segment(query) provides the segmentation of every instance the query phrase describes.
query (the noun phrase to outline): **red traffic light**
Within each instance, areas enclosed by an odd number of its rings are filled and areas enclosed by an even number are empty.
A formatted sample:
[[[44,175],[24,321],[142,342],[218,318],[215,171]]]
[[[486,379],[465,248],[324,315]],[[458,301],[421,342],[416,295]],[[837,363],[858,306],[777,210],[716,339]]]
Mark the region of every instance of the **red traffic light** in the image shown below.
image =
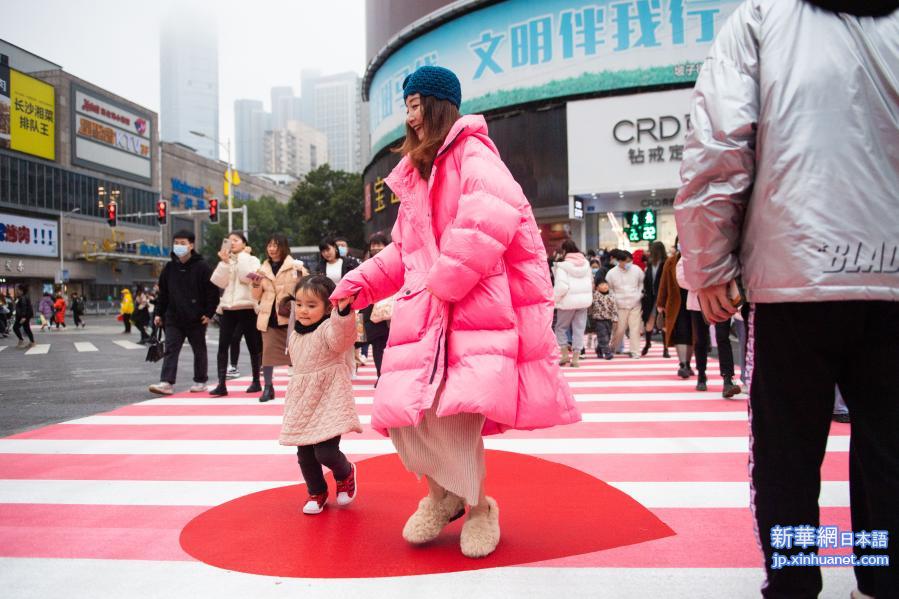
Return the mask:
[[[209,214],[210,222],[215,223],[219,223],[219,206],[218,199],[213,198],[209,200]]]
[[[107,205],[106,210],[107,221],[110,227],[117,227],[117,205],[114,201],[110,201]]]
[[[159,225],[165,225],[167,221],[167,211],[168,203],[164,200],[160,200],[157,204],[157,219]]]

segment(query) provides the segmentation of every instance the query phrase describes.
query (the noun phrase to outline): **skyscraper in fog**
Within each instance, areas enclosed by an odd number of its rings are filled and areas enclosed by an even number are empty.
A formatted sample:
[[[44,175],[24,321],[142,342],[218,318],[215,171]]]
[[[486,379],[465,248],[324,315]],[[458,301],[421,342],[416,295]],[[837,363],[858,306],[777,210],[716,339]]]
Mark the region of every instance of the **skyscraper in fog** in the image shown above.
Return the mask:
[[[168,16],[162,23],[160,41],[160,136],[163,141],[178,142],[196,148],[201,155],[211,158],[219,158],[219,151],[215,142],[192,135],[191,130],[199,131],[210,137],[219,138],[219,96],[217,28],[213,14],[195,15],[180,9]]]
[[[235,121],[235,163],[239,171],[250,173],[259,173],[265,171],[264,150],[265,132],[272,129],[272,115],[263,110],[263,103],[257,100],[241,99],[234,102]]]
[[[317,69],[303,69],[301,72],[301,89],[302,111],[300,120],[311,126],[314,126],[315,116],[314,88],[316,83],[321,76],[321,71]]]
[[[316,79],[312,89],[314,105],[314,127],[327,135],[329,163],[332,169],[350,172],[361,172],[365,165],[367,152],[363,145],[363,140],[367,140],[367,119],[363,118],[360,88],[362,79],[352,71],[340,74],[322,77]]]

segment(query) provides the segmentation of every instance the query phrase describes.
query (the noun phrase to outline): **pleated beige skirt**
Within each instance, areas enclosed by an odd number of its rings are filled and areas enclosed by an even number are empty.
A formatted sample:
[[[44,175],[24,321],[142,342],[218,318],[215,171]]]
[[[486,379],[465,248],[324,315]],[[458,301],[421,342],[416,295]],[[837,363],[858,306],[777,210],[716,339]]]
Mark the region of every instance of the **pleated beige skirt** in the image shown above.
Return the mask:
[[[432,407],[424,412],[423,419],[418,426],[412,426],[388,429],[389,435],[406,469],[420,477],[427,476],[448,491],[462,497],[470,506],[478,503],[480,489],[485,476],[484,445],[481,433],[486,418],[481,414],[462,413],[438,418],[436,411],[442,388]]]
[[[263,343],[263,347],[262,366],[266,367],[287,366],[291,366],[289,356],[286,352],[287,328],[281,328],[269,326],[267,330],[262,333]]]

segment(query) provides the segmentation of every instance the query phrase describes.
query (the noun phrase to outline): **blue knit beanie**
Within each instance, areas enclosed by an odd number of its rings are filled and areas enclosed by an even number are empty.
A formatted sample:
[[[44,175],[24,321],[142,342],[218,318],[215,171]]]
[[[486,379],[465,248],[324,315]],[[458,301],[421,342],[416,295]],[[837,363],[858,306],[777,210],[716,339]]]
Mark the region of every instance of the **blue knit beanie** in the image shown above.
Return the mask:
[[[446,68],[437,66],[422,66],[406,77],[403,83],[403,94],[404,100],[409,96],[417,93],[423,96],[431,96],[451,102],[459,109],[461,102],[461,86],[458,78],[452,71]]]

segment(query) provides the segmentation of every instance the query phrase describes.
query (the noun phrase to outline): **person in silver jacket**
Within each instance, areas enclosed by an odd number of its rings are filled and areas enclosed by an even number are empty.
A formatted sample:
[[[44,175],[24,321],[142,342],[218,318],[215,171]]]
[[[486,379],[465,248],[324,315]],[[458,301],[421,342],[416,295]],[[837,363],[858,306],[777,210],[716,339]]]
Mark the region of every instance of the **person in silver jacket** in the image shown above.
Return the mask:
[[[878,531],[878,543],[855,544],[854,553],[890,555],[888,567],[856,567],[857,596],[899,597],[899,207],[899,13],[896,1],[851,2],[836,0],[747,0],[733,13],[715,41],[696,84],[675,212],[688,285],[697,291],[706,319],[721,323],[736,312],[734,280],[741,278],[751,305],[747,361],[750,392],[752,506],[766,567],[765,597],[816,597],[823,587],[818,567],[777,567],[781,558],[824,548],[793,543],[795,531],[837,524],[819,521],[818,500],[836,383],[852,413],[852,443],[847,443],[848,425],[834,424],[836,448],[849,448],[852,527],[855,533]]]

